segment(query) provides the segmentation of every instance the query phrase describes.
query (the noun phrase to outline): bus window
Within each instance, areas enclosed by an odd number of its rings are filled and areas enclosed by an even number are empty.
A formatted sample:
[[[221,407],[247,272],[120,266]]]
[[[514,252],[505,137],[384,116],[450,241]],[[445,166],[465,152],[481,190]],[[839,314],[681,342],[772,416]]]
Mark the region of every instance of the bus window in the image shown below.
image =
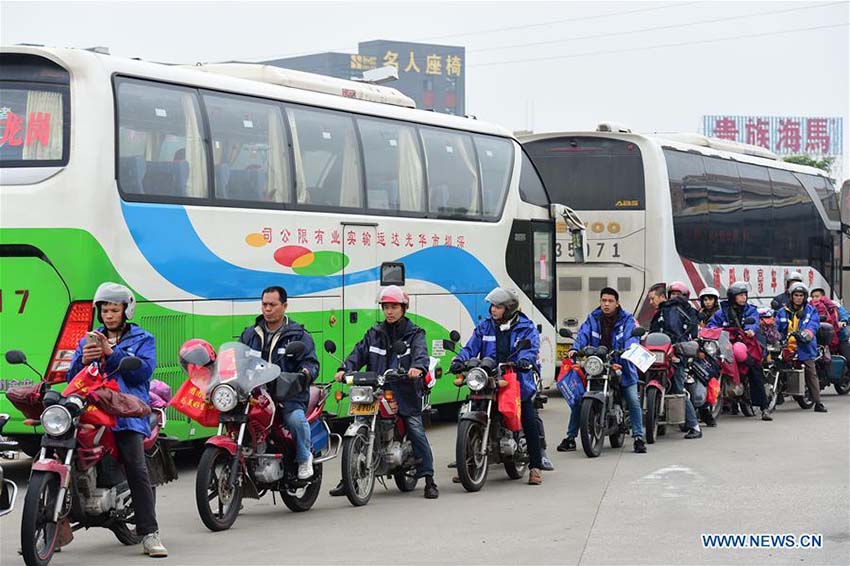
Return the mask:
[[[710,242],[710,229],[708,211],[708,195],[706,175],[702,157],[694,154],[668,150],[664,150],[668,171],[676,246],[680,255],[695,260],[711,257]]]
[[[552,202],[568,205],[575,210],[643,210],[645,206],[644,198],[645,186],[641,152],[635,144],[619,140],[590,137],[570,137],[529,142],[525,145],[540,174]]]
[[[710,244],[711,254],[715,261],[721,263],[734,262],[739,255],[742,242],[742,207],[740,181],[736,165],[733,161],[707,157],[703,157],[706,173],[706,185],[709,213],[708,220],[711,225],[711,240]]]
[[[522,168],[520,174],[520,196],[523,201],[540,206],[548,207],[550,201],[539,175],[531,161],[524,151],[522,153]]]
[[[424,213],[424,173],[415,128],[391,121],[358,118],[357,122],[363,147],[367,194],[367,208],[375,210]]]
[[[472,140],[469,135],[423,127],[420,131],[425,151],[429,198],[429,212],[447,216],[480,216],[479,180],[478,167]]]
[[[494,217],[500,216],[503,204],[507,191],[512,171],[513,153],[513,143],[507,140],[493,137],[473,136],[481,169],[483,205],[483,216]]]
[[[292,133],[296,168],[297,203],[330,208],[358,208],[362,207],[362,175],[357,138],[352,117],[333,112],[287,107],[287,113]]]
[[[205,94],[204,99],[211,134],[214,169],[215,197],[219,199],[240,201],[290,203],[290,184],[288,147],[281,111],[279,105],[236,97],[221,96]]]
[[[118,126],[118,183],[123,193],[184,198],[204,198],[208,197],[206,154],[201,132],[199,107],[195,91],[181,87],[165,86],[136,80],[120,79],[117,88]]]
[[[838,194],[828,179],[819,176],[799,173],[793,173],[803,183],[806,188],[815,193],[822,204],[829,220],[836,221],[840,221],[840,212],[838,204]]]
[[[772,193],[769,175],[766,167],[743,163],[737,164],[742,190],[742,214],[740,226],[742,233],[742,245],[739,253],[744,263],[770,264],[774,261],[770,254],[772,247],[773,215],[772,204]]]

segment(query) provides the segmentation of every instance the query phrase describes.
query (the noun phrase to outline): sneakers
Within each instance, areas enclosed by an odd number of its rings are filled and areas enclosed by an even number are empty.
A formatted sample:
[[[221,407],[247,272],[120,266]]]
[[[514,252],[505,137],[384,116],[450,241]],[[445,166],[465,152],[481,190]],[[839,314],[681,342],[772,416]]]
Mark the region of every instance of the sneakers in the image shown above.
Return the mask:
[[[821,403],[816,403],[814,408],[814,412],[824,413],[828,412],[824,405]]]
[[[705,417],[703,421],[707,427],[716,427],[717,425],[716,419],[710,414],[712,413],[706,413]]]
[[[332,497],[336,497],[345,495],[344,485],[342,480],[340,480],[336,487],[329,491],[329,495]]]
[[[570,437],[565,437],[557,447],[557,451],[561,452],[576,451],[576,442],[574,438]]]
[[[427,499],[438,499],[439,495],[438,487],[434,481],[433,476],[425,476],[425,480],[424,497]]]
[[[155,532],[144,536],[142,543],[143,545],[144,554],[145,554],[151,557],[168,557],[168,552],[160,540],[159,533]]]
[[[530,468],[529,473],[528,485],[538,485],[542,484],[543,478],[540,470],[536,468]]]
[[[702,438],[703,434],[701,430],[697,429],[690,429],[684,437],[686,439],[697,439]]]
[[[313,458],[312,453],[306,462],[299,463],[298,467],[297,476],[299,480],[307,480],[313,476]]]
[[[761,420],[766,421],[773,421],[773,417],[766,411],[762,411],[761,416]]]
[[[541,458],[542,462],[542,470],[547,471],[552,471],[555,469],[552,462],[547,455],[545,450],[542,450]]]
[[[642,454],[648,452],[643,438],[638,437],[634,439],[634,444],[633,448],[634,452]]]

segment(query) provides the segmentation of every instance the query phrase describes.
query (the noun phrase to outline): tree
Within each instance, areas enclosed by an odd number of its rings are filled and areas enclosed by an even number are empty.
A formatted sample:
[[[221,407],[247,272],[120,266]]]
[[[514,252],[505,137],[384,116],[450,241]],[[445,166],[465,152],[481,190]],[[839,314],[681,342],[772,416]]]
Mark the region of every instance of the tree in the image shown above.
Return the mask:
[[[829,172],[835,159],[833,156],[827,156],[819,160],[818,160],[807,155],[790,155],[782,159],[786,162],[807,166],[814,167]]]

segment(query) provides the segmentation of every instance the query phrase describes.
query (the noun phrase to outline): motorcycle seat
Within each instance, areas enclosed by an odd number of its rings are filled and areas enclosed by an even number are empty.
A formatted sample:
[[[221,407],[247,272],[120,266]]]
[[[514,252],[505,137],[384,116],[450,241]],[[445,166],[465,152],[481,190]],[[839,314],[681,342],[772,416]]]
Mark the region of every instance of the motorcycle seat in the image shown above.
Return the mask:
[[[308,419],[313,416],[313,413],[319,404],[323,400],[324,394],[323,389],[315,386],[311,386],[309,392],[309,399],[306,414]]]

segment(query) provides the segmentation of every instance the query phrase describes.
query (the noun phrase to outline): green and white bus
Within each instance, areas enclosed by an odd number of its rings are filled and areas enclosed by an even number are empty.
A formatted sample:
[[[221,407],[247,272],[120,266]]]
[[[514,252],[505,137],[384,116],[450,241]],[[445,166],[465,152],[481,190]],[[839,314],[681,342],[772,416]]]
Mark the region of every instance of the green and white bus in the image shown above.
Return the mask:
[[[184,380],[176,353],[183,340],[201,336],[216,345],[236,337],[259,314],[261,289],[279,284],[289,291],[289,314],[311,332],[319,348],[326,339],[334,340],[343,356],[380,317],[376,299],[381,284],[401,283],[411,297],[410,317],[426,329],[430,352],[446,368],[450,358],[441,341],[455,328],[465,339],[488,310],[483,298],[496,284],[518,289],[522,308],[541,330],[541,364],[552,369],[555,361],[554,223],[545,188],[521,146],[507,130],[478,121],[415,109],[413,102],[394,89],[251,64],[181,67],[121,58],[84,50],[15,46],[0,51],[0,350],[20,349],[50,379],[63,380],[76,344],[93,322],[91,297],[99,283],[109,280],[127,284],[139,298],[135,321],[156,336],[158,365],[154,376],[176,389]],[[206,437],[210,432],[169,409],[168,435],[184,440]],[[35,433],[0,393],[0,411],[14,415],[5,431],[25,442]],[[35,380],[30,369],[0,362],[1,389]],[[448,379],[439,380],[430,397],[434,406],[458,401],[459,392]],[[340,364],[321,350],[321,381],[329,380]],[[346,402],[329,408],[344,414]]]

